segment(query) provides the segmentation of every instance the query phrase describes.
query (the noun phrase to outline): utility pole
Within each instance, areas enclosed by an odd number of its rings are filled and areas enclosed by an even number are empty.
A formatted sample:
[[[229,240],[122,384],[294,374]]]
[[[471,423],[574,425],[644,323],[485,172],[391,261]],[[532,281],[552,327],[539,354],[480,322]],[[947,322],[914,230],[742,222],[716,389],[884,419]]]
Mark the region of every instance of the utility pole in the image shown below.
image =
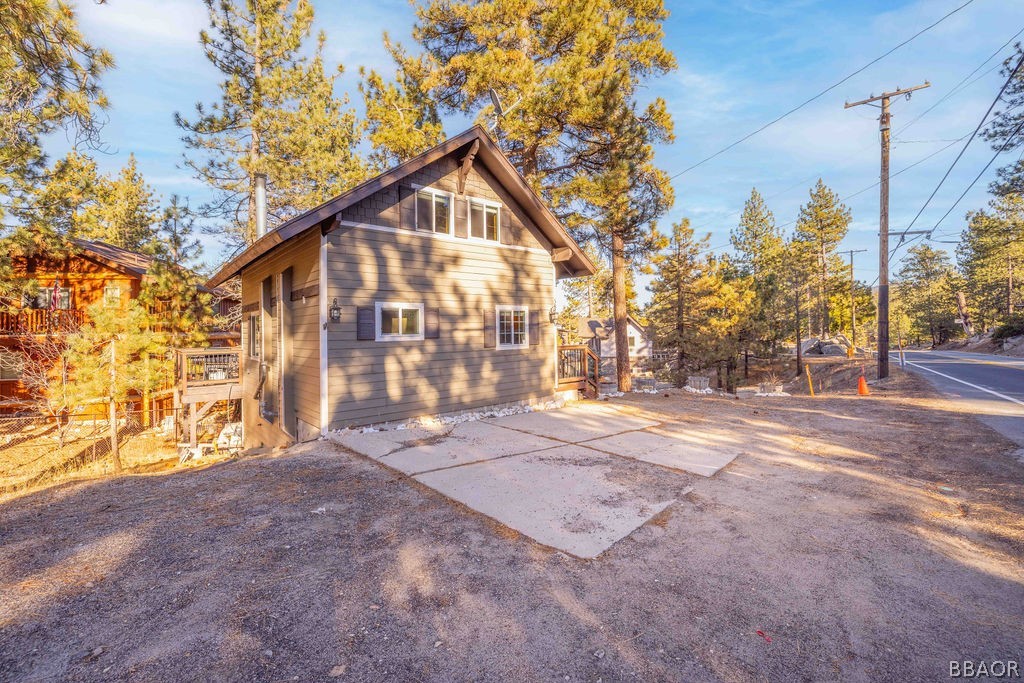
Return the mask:
[[[838,253],[849,255],[850,269],[851,322],[851,343],[854,349],[854,354],[856,351],[856,295],[856,283],[854,273],[854,254],[859,253],[863,253],[867,251],[866,249],[852,250],[839,251]]]
[[[909,98],[912,92],[929,87],[930,83],[926,81],[921,85],[883,93],[879,96],[872,96],[866,99],[844,105],[845,109],[861,105],[880,106],[881,156],[880,193],[879,269],[878,288],[878,329],[877,336],[878,360],[878,380],[889,377],[889,272],[889,237],[888,224],[889,202],[889,167],[890,133],[891,126],[890,99],[904,94]],[[873,104],[880,100],[880,105]]]

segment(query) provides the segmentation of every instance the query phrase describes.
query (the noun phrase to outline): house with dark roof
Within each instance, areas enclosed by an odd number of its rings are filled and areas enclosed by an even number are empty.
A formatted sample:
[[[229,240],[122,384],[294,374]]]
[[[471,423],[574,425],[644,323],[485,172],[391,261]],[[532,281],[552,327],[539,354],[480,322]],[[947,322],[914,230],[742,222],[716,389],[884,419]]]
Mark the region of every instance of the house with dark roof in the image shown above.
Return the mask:
[[[557,332],[553,322],[557,280],[593,274],[594,266],[541,199],[534,192],[479,125],[273,229],[221,268],[208,284],[215,287],[235,277],[241,277],[242,325],[242,411],[246,446],[279,445],[319,436],[328,430],[549,398],[559,390]]]

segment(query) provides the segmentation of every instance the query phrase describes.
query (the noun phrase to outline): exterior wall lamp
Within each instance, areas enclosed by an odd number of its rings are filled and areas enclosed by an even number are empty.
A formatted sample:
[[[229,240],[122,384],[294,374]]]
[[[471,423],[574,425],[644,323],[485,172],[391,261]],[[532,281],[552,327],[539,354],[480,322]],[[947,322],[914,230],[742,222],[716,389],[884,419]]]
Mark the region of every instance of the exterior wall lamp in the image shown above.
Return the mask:
[[[329,317],[331,322],[335,323],[340,322],[341,318],[341,308],[338,302],[338,298],[334,298],[331,305],[329,309]]]
[[[557,310],[554,303],[549,311],[549,320],[551,323],[555,323],[557,318]]]

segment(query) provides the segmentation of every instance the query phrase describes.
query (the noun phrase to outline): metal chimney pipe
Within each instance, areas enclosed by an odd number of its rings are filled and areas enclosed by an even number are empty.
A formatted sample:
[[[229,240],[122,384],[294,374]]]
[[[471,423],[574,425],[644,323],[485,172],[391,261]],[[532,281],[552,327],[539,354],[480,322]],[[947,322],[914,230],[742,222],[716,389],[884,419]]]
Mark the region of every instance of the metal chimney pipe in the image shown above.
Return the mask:
[[[255,208],[256,214],[255,219],[256,235],[257,239],[263,237],[267,231],[267,211],[266,186],[267,176],[263,173],[258,173],[254,175],[255,187]]]

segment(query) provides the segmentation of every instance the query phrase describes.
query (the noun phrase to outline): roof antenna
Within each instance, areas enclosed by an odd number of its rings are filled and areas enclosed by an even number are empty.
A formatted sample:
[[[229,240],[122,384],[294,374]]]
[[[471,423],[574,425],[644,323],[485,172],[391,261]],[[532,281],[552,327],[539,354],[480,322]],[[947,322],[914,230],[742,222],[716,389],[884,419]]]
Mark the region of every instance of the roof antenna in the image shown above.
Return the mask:
[[[499,97],[497,93],[493,88],[489,88],[488,90],[495,114],[494,119],[488,130],[493,131],[499,123],[500,119],[517,107],[521,103],[523,98],[521,97],[507,109],[503,108]]]

